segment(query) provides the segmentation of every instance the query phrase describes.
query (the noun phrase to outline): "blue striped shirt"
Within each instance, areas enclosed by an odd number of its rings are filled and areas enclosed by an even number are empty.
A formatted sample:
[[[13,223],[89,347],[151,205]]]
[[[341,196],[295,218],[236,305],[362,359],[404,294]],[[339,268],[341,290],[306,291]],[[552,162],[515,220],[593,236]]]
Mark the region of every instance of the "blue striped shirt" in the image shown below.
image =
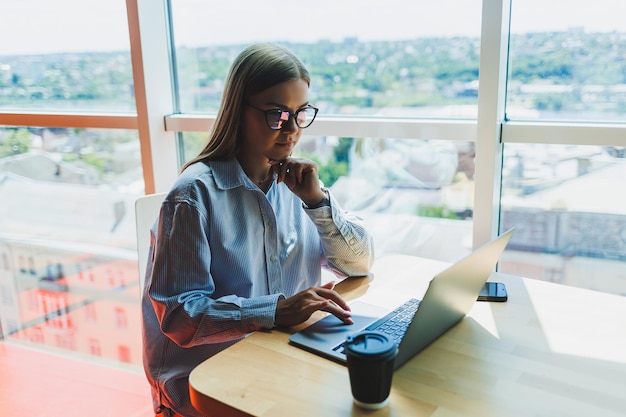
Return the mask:
[[[163,203],[158,220],[152,230],[152,238],[142,304],[143,316],[144,366],[153,391],[155,409],[162,405],[184,415],[199,415],[189,403],[188,376],[191,370],[201,362],[256,330],[273,328],[277,301],[321,283],[321,266],[327,267],[340,276],[366,275],[373,261],[373,242],[358,217],[343,211],[329,192],[329,203],[319,208],[309,209],[282,183],[273,182],[266,195],[245,174],[237,160],[212,161],[193,164],[182,173]]]

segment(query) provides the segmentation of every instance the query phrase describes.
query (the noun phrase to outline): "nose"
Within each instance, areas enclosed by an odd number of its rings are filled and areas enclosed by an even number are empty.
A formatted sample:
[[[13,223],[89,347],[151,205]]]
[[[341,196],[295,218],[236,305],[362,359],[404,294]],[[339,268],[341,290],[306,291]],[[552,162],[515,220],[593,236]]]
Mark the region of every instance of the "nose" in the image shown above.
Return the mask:
[[[281,128],[281,132],[286,133],[295,133],[297,132],[299,128],[296,123],[296,120],[294,115],[290,115],[289,119],[285,122]]]

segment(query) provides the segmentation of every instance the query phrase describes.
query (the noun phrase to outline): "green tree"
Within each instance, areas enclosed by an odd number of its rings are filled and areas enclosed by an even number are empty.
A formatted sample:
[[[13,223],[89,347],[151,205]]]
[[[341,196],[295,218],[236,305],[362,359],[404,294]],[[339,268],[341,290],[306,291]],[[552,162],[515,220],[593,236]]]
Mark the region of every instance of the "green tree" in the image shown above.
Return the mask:
[[[96,168],[99,174],[102,175],[106,172],[108,167],[113,163],[113,158],[110,156],[101,155],[96,153],[89,153],[80,155],[80,159],[86,164],[90,165]]]
[[[353,138],[339,138],[339,144],[334,148],[332,158],[326,161],[320,161],[320,159],[313,155],[307,155],[307,157],[315,161],[318,165],[320,179],[326,187],[330,187],[341,177],[349,174],[349,153],[353,142]]]
[[[0,142],[0,157],[3,157],[20,154],[28,152],[30,149],[30,133],[25,129],[15,129],[5,138]]]
[[[349,170],[348,163],[344,162],[329,161],[328,163],[324,164],[318,162],[319,170],[319,176],[324,186],[329,187],[333,185],[339,178],[348,174]]]

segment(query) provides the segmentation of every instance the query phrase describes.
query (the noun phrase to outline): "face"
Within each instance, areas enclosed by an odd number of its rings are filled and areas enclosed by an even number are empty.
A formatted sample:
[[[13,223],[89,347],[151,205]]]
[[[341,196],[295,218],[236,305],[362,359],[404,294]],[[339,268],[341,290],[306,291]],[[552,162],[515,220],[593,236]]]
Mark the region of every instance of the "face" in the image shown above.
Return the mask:
[[[300,79],[283,82],[250,97],[243,109],[242,130],[242,144],[239,157],[243,157],[250,162],[255,161],[266,163],[270,160],[278,161],[288,158],[301,136],[302,129],[297,126],[293,117],[279,130],[273,130],[268,127],[263,111],[277,109],[285,110],[294,113],[308,104],[308,86],[305,80]]]

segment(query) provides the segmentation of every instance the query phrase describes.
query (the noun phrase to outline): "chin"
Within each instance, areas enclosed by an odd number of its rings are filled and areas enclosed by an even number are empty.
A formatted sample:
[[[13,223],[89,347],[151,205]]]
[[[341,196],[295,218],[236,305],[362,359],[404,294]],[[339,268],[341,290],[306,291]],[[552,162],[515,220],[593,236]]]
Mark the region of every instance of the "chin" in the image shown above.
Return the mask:
[[[267,155],[269,159],[277,160],[278,161],[283,160],[291,156],[293,148],[291,148],[287,151],[279,151],[273,152],[269,155]]]

